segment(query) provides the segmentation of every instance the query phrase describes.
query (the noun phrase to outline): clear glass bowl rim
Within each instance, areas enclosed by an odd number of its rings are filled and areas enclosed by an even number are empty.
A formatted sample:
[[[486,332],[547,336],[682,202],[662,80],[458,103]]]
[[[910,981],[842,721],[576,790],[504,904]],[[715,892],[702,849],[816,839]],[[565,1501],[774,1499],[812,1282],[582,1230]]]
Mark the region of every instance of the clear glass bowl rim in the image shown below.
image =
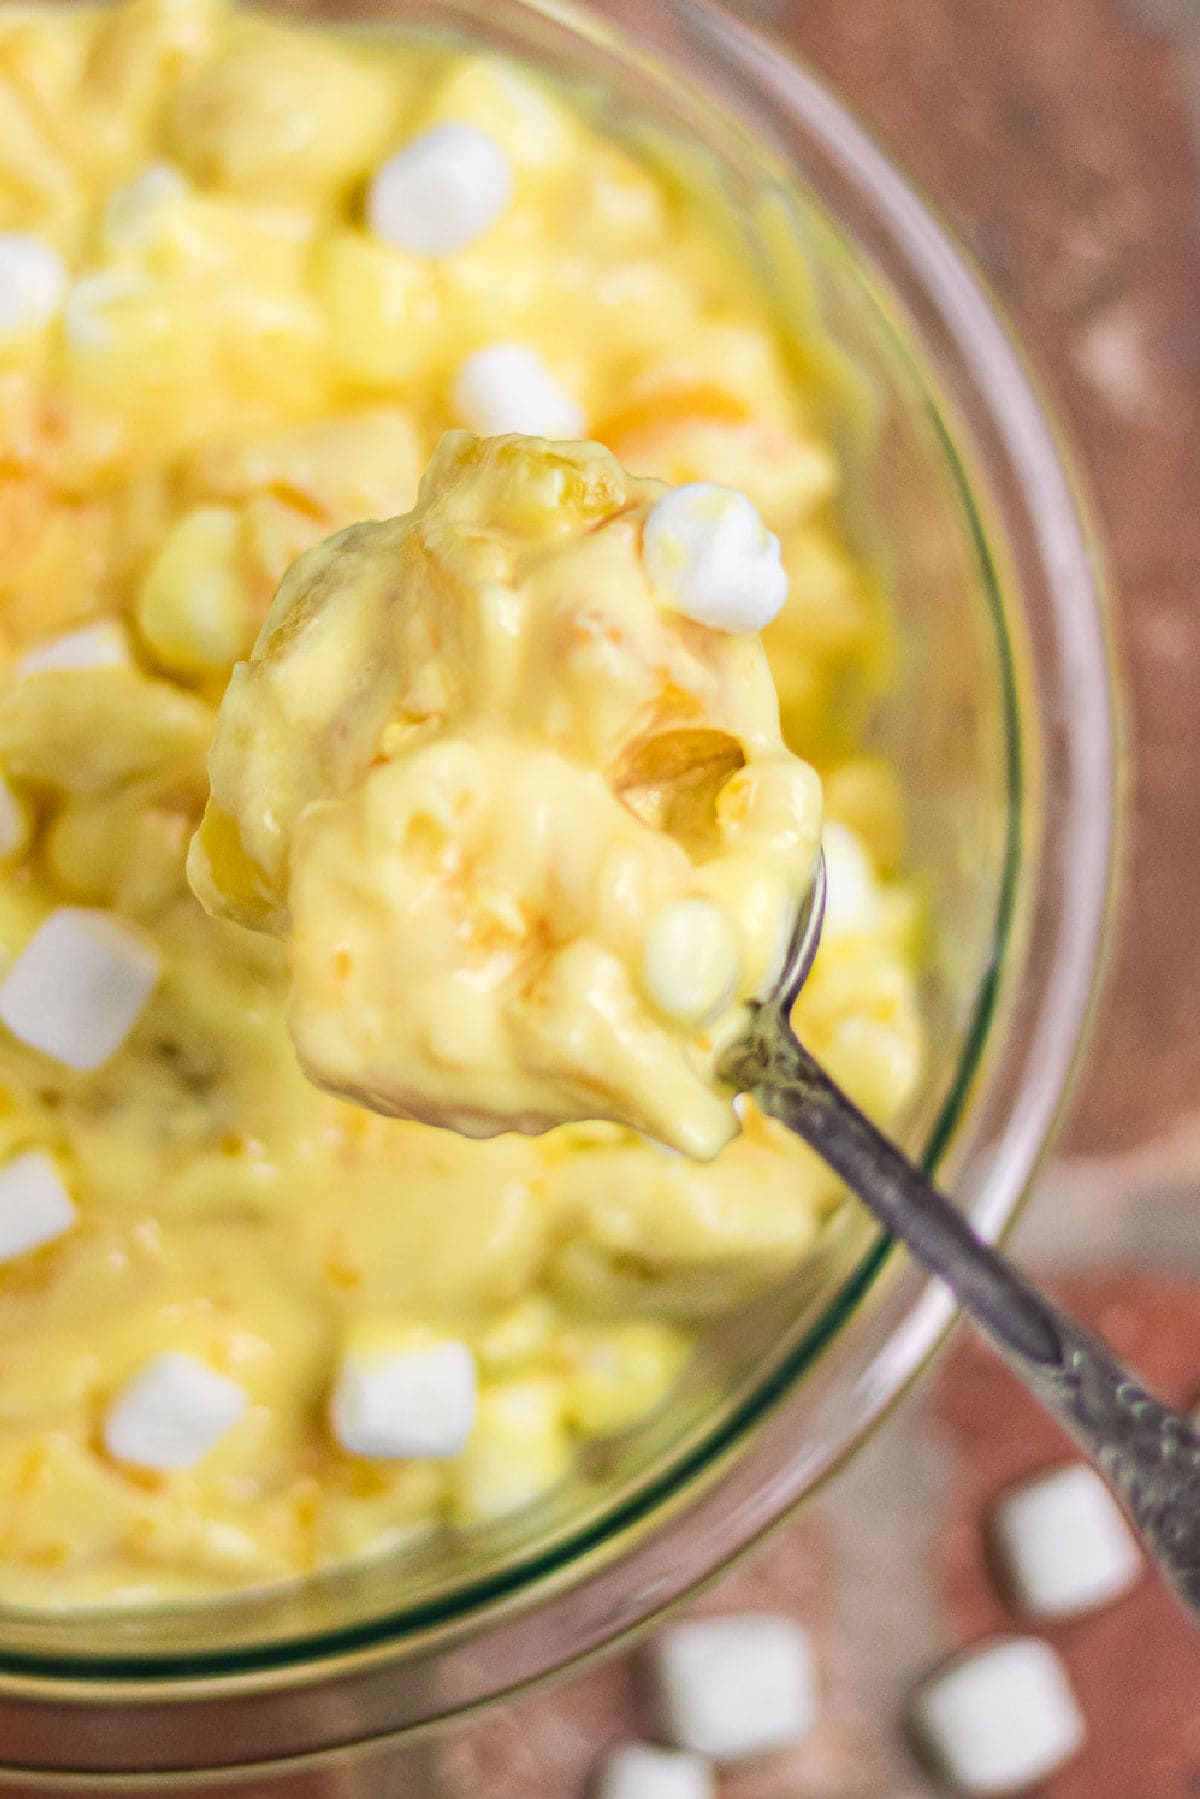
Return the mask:
[[[667,76],[711,92],[720,83],[698,77],[719,67],[727,102],[739,92],[787,120],[822,171],[807,181],[828,208],[830,183],[855,199],[877,271],[925,328],[920,362],[933,363],[943,387],[951,376],[960,420],[966,393],[979,413],[965,422],[974,453],[1011,478],[1028,553],[1040,563],[1061,706],[1042,775],[1053,791],[1065,878],[1053,899],[1053,951],[1009,1123],[970,1210],[981,1230],[994,1238],[1009,1225],[1050,1141],[1074,1076],[1094,997],[1113,896],[1119,791],[1118,695],[1102,565],[1090,510],[1064,442],[983,285],[921,197],[818,74],[712,0],[657,0],[655,11],[685,50]],[[911,1266],[892,1267],[887,1300],[899,1323],[856,1426],[814,1466],[782,1453],[789,1383],[786,1378],[712,1447],[703,1470],[681,1469],[631,1515],[608,1521],[599,1541],[586,1542],[451,1618],[410,1621],[403,1613],[330,1640],[293,1640],[265,1654],[170,1662],[136,1657],[65,1658],[9,1655],[0,1643],[0,1731],[26,1707],[132,1707],[120,1735],[130,1734],[140,1713],[161,1757],[163,1721],[213,1704],[281,1702],[278,1720],[243,1750],[236,1729],[218,1755],[221,1766],[254,1765],[260,1776],[298,1751],[308,1764],[321,1752],[459,1715],[594,1655],[648,1622],[750,1547],[852,1454],[932,1354],[953,1318],[949,1301]],[[318,1682],[358,1694],[353,1728],[302,1721],[303,1690]],[[993,995],[987,993],[954,1103],[935,1131],[927,1159],[935,1164],[951,1138],[986,1031]],[[825,1335],[832,1340],[889,1255],[884,1243],[872,1250],[827,1316]],[[586,36],[608,36],[604,22],[562,0],[519,0],[523,10]],[[398,1711],[385,1697],[403,1658],[440,1671],[423,1699]],[[102,1752],[81,1762],[82,1747],[18,1756],[25,1766],[127,1767]],[[166,1732],[177,1744],[161,1767],[200,1768],[216,1752],[188,1746],[193,1730]],[[732,1466],[750,1428],[759,1429],[754,1453]],[[974,478],[964,475],[965,502],[974,509]],[[1046,705],[1041,690],[1020,704]]]

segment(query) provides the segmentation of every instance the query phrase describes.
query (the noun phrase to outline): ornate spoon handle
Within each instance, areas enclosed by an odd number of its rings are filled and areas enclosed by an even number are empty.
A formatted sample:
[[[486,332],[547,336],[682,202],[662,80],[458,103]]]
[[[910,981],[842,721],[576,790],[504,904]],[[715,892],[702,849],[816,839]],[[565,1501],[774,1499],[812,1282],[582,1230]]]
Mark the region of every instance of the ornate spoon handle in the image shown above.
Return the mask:
[[[1200,1622],[1200,1440],[1185,1416],[1148,1393],[1099,1339],[1081,1328],[1030,1285],[1003,1255],[982,1241],[963,1217],[845,1095],[792,1034],[778,1002],[760,1007],[749,1035],[729,1054],[721,1073],[726,1080],[753,1095],[761,1107],[810,1144],[872,1212],[933,1273],[939,1276],[1050,1414],[1070,1432],[1118,1495],[1158,1567],[1196,1619]]]

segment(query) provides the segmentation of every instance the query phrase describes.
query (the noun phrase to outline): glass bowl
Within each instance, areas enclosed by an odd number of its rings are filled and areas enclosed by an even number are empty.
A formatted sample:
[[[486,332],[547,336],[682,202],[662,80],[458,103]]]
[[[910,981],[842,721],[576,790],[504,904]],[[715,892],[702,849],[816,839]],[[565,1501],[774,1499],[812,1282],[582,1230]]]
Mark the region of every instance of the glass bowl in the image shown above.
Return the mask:
[[[1007,1225],[1046,1147],[1070,1083],[1093,993],[1110,899],[1116,781],[1113,684],[1095,540],[1055,432],[989,299],[926,206],[815,75],[704,0],[618,0],[583,11],[553,0],[327,0],[339,27],[449,31],[510,50],[547,69],[652,156],[684,157],[708,188],[732,253],[755,259],[845,467],[845,529],[886,574],[898,624],[894,689],[873,731],[899,765],[909,802],[913,861],[936,920],[926,997],[934,1053],[907,1140],[991,1236]],[[613,1645],[731,1561],[839,1468],[930,1354],[951,1317],[947,1300],[848,1206],[800,1274],[712,1335],[677,1399],[647,1426],[596,1452],[563,1491],[502,1527],[280,1591],[154,1613],[0,1615],[0,1753],[18,1790],[165,1791],[201,1781],[207,1791],[363,1794],[388,1791],[388,1756],[408,1732],[453,1720]]]

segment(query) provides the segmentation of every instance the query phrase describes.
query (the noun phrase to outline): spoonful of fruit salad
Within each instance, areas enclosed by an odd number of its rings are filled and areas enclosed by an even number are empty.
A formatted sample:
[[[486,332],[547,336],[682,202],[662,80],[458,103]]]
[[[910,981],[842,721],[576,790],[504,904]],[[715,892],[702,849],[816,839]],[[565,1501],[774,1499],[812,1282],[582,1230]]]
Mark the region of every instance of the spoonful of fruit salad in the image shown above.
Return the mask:
[[[291,1032],[302,1067],[315,1083],[372,1109],[482,1137],[598,1118],[625,1124],[694,1158],[711,1159],[736,1132],[739,1092],[804,1138],[957,1299],[1111,1481],[1167,1579],[1200,1616],[1200,1445],[1185,1417],[1148,1395],[1106,1350],[1036,1291],[860,1112],[791,1033],[791,1010],[819,946],[824,894],[819,777],[783,744],[773,683],[758,634],[787,595],[778,544],[742,494],[702,483],[676,488],[633,477],[601,446],[451,433],[440,443],[409,515],[351,527],[299,558],[285,578],[250,658],[233,671],[210,756],[211,797],[188,860],[191,883],[208,909],[291,942]]]
[[[315,1083],[373,1109],[483,1136],[601,1118],[626,1123],[697,1158],[710,1159],[737,1130],[730,1095],[713,1079],[714,1058],[746,1028],[749,1004],[774,984],[818,854],[821,794],[817,774],[784,747],[773,683],[758,634],[787,592],[777,543],[741,494],[703,485],[675,489],[632,477],[600,446],[452,434],[443,439],[407,517],[352,527],[300,558],[285,579],[250,659],[233,672],[210,756],[211,800],[190,854],[191,883],[210,910],[291,938],[291,1030],[302,1066]]]

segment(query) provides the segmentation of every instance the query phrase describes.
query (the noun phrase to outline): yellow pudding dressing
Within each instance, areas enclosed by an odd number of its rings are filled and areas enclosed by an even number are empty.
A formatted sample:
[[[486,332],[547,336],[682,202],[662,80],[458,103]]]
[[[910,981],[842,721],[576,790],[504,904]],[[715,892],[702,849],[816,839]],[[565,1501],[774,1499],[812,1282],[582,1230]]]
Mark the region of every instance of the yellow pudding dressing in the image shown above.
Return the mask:
[[[831,1177],[754,1110],[712,1163],[691,1163],[612,1123],[470,1142],[424,1125],[369,1115],[307,1084],[287,1033],[289,971],[282,943],[205,914],[187,887],[185,855],[204,808],[215,713],[235,662],[249,653],[288,565],[335,530],[411,509],[421,471],[456,415],[456,380],[467,356],[499,339],[531,346],[600,442],[638,478],[718,481],[746,492],[782,543],[792,594],[766,638],[787,743],[825,778],[849,901],[835,912],[797,1020],[837,1077],[885,1123],[902,1108],[921,1071],[910,897],[897,876],[893,777],[856,747],[850,726],[877,676],[884,628],[873,585],[839,539],[836,465],[775,338],[767,304],[687,185],[645,164],[521,70],[472,51],[345,37],[228,12],[217,0],[131,0],[112,11],[15,8],[0,14],[0,237],[31,238],[59,258],[64,289],[53,309],[0,316],[0,988],[45,921],[64,906],[106,913],[158,955],[158,980],[123,1043],[97,1068],[79,1069],[0,1031],[0,1171],[23,1152],[44,1150],[75,1207],[70,1229],[0,1265],[0,1601],[45,1606],[157,1601],[286,1579],[526,1503],[561,1479],[580,1443],[638,1421],[668,1394],[703,1318],[733,1306],[802,1261],[838,1194]],[[436,1332],[471,1346],[480,1398],[467,1447],[449,1458],[374,1462],[342,1451],[328,1430],[328,1394],[346,1341],[387,1330]],[[446,258],[417,258],[365,228],[362,191],[381,161],[422,131],[448,121],[475,124],[500,144],[515,173],[512,202],[476,243]],[[237,1383],[248,1399],[240,1418],[195,1466],[169,1474],[122,1464],[105,1447],[104,1422],[118,1393],[155,1358],[176,1350]],[[277,905],[277,882],[229,839],[220,878],[242,916]],[[92,627],[85,643],[36,666],[24,659]]]

